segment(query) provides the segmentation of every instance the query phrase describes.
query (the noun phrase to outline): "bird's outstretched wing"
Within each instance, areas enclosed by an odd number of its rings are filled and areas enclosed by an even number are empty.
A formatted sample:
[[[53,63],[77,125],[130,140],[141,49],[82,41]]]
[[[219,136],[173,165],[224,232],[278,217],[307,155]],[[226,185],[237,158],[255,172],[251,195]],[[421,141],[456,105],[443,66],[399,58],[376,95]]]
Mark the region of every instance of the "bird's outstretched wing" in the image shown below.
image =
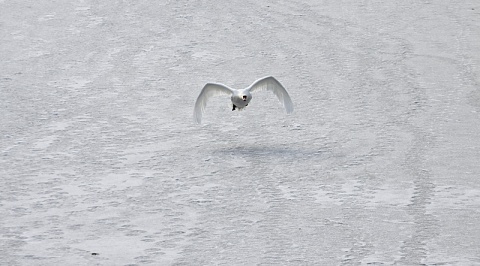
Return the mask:
[[[273,92],[282,104],[288,114],[292,113],[294,108],[293,109],[293,104],[291,99],[288,93],[281,83],[272,76],[268,76],[257,80],[254,82],[247,88],[250,92],[266,90]]]
[[[208,99],[213,96],[222,95],[230,95],[235,91],[231,88],[222,84],[212,83],[207,83],[203,88],[196,101],[194,109],[194,114],[193,114],[195,122],[199,124],[201,123],[202,116],[205,111]]]

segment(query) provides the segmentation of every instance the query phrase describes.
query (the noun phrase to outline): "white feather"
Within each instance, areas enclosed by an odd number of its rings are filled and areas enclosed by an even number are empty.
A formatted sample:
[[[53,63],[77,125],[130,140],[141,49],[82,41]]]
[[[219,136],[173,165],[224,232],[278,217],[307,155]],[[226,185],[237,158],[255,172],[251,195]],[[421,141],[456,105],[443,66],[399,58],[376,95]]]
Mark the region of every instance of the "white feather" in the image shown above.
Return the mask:
[[[211,97],[219,95],[231,95],[234,91],[235,90],[223,84],[211,83],[207,83],[203,88],[196,101],[194,111],[194,119],[199,125],[201,122],[202,116],[205,111],[206,106],[209,99]]]
[[[281,83],[273,77],[269,76],[270,77],[265,77],[257,80],[250,85],[247,89],[251,92],[268,90],[273,92],[282,104],[288,114],[292,113],[294,108],[293,107],[293,103],[288,93]]]
[[[222,84],[216,83],[207,83],[203,88],[195,103],[194,111],[193,118],[194,116],[194,121],[200,124],[209,98],[218,95],[231,95],[232,104],[236,105],[236,109],[241,110],[248,104],[251,99],[250,92],[261,91],[265,90],[273,92],[282,104],[288,114],[293,113],[293,104],[288,93],[281,83],[273,77],[269,76],[257,80],[244,90],[236,90]],[[245,97],[242,102],[242,95],[246,95],[249,97],[245,103]],[[241,107],[240,104],[244,104]]]

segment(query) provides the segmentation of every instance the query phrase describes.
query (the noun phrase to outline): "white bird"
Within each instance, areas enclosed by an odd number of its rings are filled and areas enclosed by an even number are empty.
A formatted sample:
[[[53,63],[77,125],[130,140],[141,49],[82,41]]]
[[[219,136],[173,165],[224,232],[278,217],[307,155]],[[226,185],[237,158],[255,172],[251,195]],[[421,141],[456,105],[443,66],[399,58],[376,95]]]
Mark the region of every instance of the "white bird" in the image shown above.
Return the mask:
[[[193,115],[195,120],[199,125],[201,122],[202,116],[205,111],[208,99],[213,96],[222,95],[231,95],[231,100],[233,105],[232,112],[236,109],[241,110],[248,105],[252,98],[251,92],[267,90],[273,92],[277,97],[284,107],[287,113],[289,114],[293,112],[293,104],[286,89],[272,76],[261,78],[252,83],[249,87],[240,90],[234,89],[222,84],[216,83],[207,83],[203,88],[196,101]]]

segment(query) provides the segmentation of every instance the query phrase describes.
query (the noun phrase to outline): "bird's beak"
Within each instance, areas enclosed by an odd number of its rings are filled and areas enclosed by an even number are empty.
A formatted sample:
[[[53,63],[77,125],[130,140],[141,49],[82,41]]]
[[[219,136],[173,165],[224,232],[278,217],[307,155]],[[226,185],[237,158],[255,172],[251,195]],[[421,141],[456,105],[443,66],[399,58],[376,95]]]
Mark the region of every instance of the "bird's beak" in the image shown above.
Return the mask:
[[[243,101],[246,101],[247,97],[245,94],[243,97]]]

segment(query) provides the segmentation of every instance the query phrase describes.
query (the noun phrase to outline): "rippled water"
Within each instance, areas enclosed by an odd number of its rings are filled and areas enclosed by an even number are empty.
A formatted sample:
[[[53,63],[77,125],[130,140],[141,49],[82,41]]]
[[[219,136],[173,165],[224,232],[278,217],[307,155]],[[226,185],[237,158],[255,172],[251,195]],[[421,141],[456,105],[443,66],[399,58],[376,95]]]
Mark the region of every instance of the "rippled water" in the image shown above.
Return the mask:
[[[479,90],[480,6],[474,1],[457,1],[448,3],[405,1],[397,3],[281,1],[277,3],[246,1],[228,3],[180,1],[165,3],[146,1],[106,3],[86,0],[65,2],[31,1],[16,2],[0,1],[1,48],[0,59],[0,265],[250,265],[480,265],[480,191]],[[227,97],[210,100],[201,127],[192,122],[193,103],[205,82],[219,82],[239,88],[264,75],[273,75],[285,85],[295,105],[295,113],[287,116],[276,99],[266,91],[257,94],[244,112],[232,112]]]

